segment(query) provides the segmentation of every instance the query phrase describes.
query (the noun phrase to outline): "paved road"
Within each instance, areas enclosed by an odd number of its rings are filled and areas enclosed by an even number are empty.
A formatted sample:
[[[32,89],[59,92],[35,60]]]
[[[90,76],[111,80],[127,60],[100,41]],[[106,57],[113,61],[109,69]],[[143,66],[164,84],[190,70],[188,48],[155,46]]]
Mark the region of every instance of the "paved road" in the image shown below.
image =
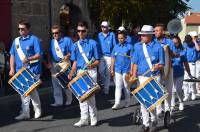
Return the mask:
[[[32,119],[28,121],[17,121],[13,118],[18,115],[20,102],[19,100],[19,96],[15,95],[7,97],[0,98],[0,132],[81,132],[95,132],[93,131],[100,132],[131,132],[135,131],[136,132],[139,130],[140,126],[133,124],[132,116],[135,109],[139,107],[136,100],[132,96],[132,105],[128,108],[122,108],[118,110],[114,111],[111,108],[113,104],[113,100],[114,94],[112,93],[108,96],[104,95],[100,93],[96,96],[97,101],[98,113],[99,121],[97,127],[92,127],[88,126],[80,128],[74,128],[73,125],[75,122],[79,120],[79,112],[78,102],[74,98],[73,105],[66,107],[65,106],[58,108],[53,108],[48,105],[52,102],[52,93],[49,89],[51,88],[47,88],[40,91],[41,102],[42,101],[43,114],[42,118],[38,119]],[[185,110],[182,112],[177,111],[175,112],[171,121],[171,125],[169,129],[165,129],[163,126],[163,120],[159,119],[158,132],[200,132],[200,100],[197,99],[196,101],[190,101],[186,103]],[[33,117],[33,112],[31,112],[31,116]]]

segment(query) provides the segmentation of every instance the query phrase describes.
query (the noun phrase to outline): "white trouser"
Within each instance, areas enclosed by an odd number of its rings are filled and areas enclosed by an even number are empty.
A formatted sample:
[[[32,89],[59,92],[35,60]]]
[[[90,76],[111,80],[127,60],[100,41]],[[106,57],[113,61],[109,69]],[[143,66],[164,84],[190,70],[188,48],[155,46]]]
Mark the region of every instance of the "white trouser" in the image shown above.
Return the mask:
[[[130,92],[127,87],[128,85],[125,79],[125,77],[127,73],[120,74],[120,73],[115,72],[115,104],[120,104],[121,97],[122,93],[122,89],[124,89],[125,100],[128,104],[130,101]]]
[[[183,85],[183,89],[185,98],[186,97],[188,97],[190,93],[195,94],[196,92],[195,82],[185,82],[184,80]],[[192,76],[195,76],[196,74],[196,64],[194,63],[189,63],[190,71]],[[184,79],[190,79],[190,78],[187,72],[185,70]]]
[[[63,103],[63,95],[62,93],[63,89],[66,95],[67,101],[71,102],[72,100],[72,95],[71,91],[67,88],[66,87],[64,88],[59,84],[57,78],[56,80],[55,76],[52,76],[53,93],[54,99],[55,101],[54,102],[55,104],[59,104],[62,105]],[[51,69],[51,74],[53,75],[57,73],[56,68],[55,70],[55,65],[57,64],[53,63],[53,67]]]
[[[180,76],[182,77],[174,78],[173,83],[172,97],[171,104],[173,106],[175,106],[175,94],[176,92],[179,102],[179,103],[183,102],[183,93],[182,89],[184,76]]]
[[[142,119],[143,122],[143,126],[144,124],[147,128],[150,124],[150,122],[149,113],[145,106],[142,104],[141,105],[141,110],[143,121]],[[152,110],[150,113],[151,121],[153,122],[157,120],[156,111],[157,110]],[[139,79],[139,83],[141,84],[146,81],[149,77],[140,76],[138,77]],[[160,77],[155,78],[159,81]]]
[[[111,57],[104,56],[100,59],[99,70],[100,76],[104,85],[104,89],[107,91],[109,91],[110,82],[111,76],[110,72],[111,62]]]
[[[41,105],[39,95],[37,90],[35,88],[30,94],[30,95],[26,97],[22,96],[21,95],[22,107],[22,112],[29,113],[29,108],[30,102],[31,100],[34,108],[34,110],[38,108],[41,109]],[[39,79],[40,77],[40,75],[38,75],[34,78]]]
[[[199,59],[196,63],[196,78],[200,79],[200,61]],[[197,82],[196,85],[196,89],[199,94],[200,92],[200,82]]]
[[[161,84],[162,84],[164,89],[168,94],[167,98],[164,100],[164,111],[167,112],[165,111],[170,111],[171,103],[172,94],[173,84],[173,68],[171,68],[169,72],[168,78],[165,80],[161,80]],[[160,114],[163,109],[161,105],[158,105],[157,108],[157,114]]]
[[[82,102],[79,102],[81,115],[81,119],[86,120],[87,120],[90,115],[90,118],[96,117],[97,115],[97,110],[96,106],[95,95],[94,95],[85,101],[81,103]],[[95,68],[91,70],[88,70],[90,77],[94,79],[94,81],[97,81],[97,69]],[[79,70],[78,73],[80,72]]]

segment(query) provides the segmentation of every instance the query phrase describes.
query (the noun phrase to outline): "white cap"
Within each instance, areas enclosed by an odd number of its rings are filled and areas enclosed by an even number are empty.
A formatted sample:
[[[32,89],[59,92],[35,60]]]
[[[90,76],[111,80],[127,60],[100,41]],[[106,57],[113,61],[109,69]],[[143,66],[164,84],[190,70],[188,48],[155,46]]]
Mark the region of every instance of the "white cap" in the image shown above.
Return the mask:
[[[190,35],[192,37],[198,36],[198,33],[195,31],[191,31],[187,34]]]
[[[108,27],[109,27],[109,23],[107,21],[103,21],[101,24],[101,26]]]
[[[140,32],[137,33],[139,34],[154,34],[154,30],[153,26],[149,25],[143,25],[143,26]]]
[[[121,25],[118,29],[118,31],[126,31],[126,29],[122,26]]]

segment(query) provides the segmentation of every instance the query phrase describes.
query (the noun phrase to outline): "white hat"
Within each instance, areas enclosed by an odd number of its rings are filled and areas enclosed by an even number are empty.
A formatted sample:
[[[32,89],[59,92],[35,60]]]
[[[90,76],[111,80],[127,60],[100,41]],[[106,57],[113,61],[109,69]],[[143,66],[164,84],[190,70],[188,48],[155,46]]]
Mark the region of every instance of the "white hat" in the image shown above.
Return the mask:
[[[149,25],[143,25],[143,26],[140,32],[137,33],[139,34],[154,34],[154,30],[153,26]]]
[[[122,26],[121,25],[118,29],[118,31],[126,31],[126,29]]]
[[[198,36],[198,33],[195,31],[191,31],[187,34],[190,35],[192,37]]]
[[[109,27],[109,23],[107,21],[103,21],[101,24],[101,26],[108,27]]]

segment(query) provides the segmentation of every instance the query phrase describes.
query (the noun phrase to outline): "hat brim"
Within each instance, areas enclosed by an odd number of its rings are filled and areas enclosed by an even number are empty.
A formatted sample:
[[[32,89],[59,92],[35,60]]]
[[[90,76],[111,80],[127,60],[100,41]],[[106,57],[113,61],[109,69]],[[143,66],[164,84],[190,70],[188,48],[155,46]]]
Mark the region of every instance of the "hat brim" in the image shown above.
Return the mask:
[[[141,35],[142,34],[149,34],[150,35],[155,33],[153,32],[139,32],[137,33]]]

